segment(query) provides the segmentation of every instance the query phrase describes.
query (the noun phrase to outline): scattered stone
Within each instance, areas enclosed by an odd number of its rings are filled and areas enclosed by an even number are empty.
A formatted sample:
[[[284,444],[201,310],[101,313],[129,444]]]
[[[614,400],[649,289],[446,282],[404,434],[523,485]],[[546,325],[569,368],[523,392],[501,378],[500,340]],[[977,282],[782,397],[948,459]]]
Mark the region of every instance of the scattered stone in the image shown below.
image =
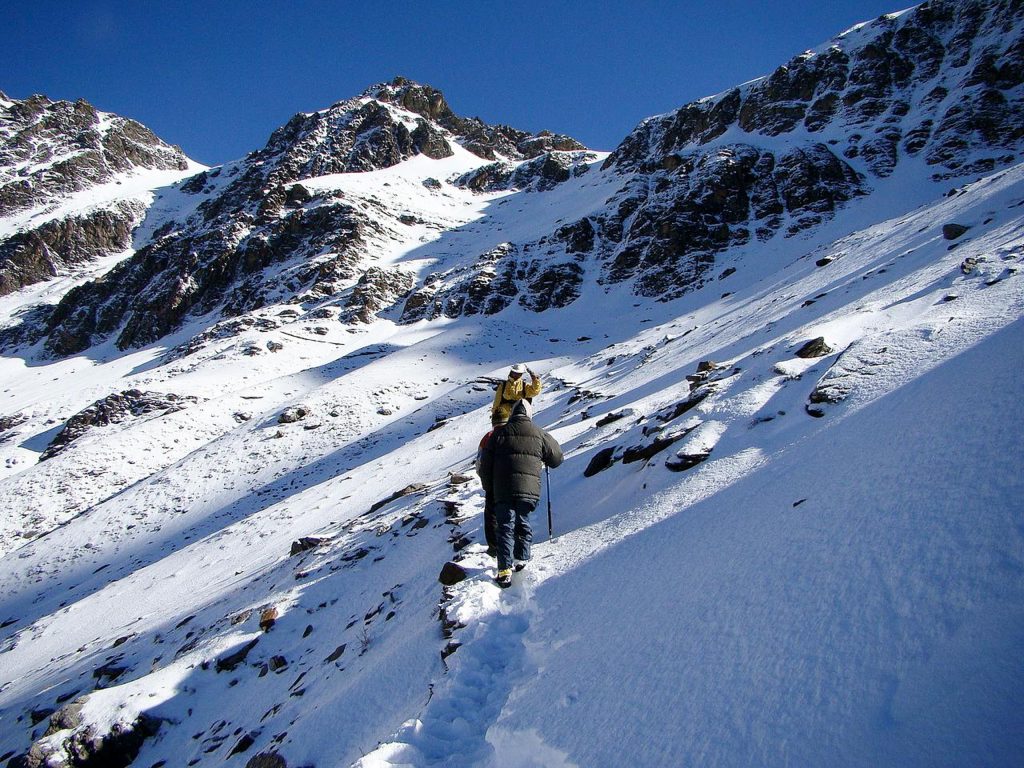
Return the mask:
[[[965,275],[969,275],[977,269],[978,259],[974,257],[968,257],[961,263],[960,268],[961,272]]]
[[[325,659],[325,663],[330,663],[334,662],[342,656],[346,648],[346,644],[341,644]]]
[[[625,450],[622,457],[622,463],[627,464],[642,460],[646,461],[667,448],[689,433],[693,429],[689,429],[664,437],[655,439],[652,443],[645,445],[633,446]]]
[[[279,611],[275,605],[263,610],[261,614],[259,624],[261,630],[267,632],[272,629],[279,617]]]
[[[250,421],[252,417],[250,413],[246,412],[235,412],[233,415],[234,420],[238,423],[244,423]]]
[[[711,451],[694,454],[687,454],[679,455],[667,461],[665,466],[672,471],[679,472],[684,471],[701,463],[709,457]]]
[[[451,561],[447,561],[443,567],[438,578],[439,582],[446,586],[451,586],[465,580],[468,576],[467,571],[461,566]]]
[[[413,483],[383,499],[371,506],[369,512],[372,513],[383,507],[389,503],[399,498],[427,490],[428,486],[422,483]]]
[[[459,473],[452,473],[450,477],[450,484],[453,486],[469,483],[474,478],[470,475]]]
[[[795,354],[798,357],[806,359],[812,358],[821,357],[831,354],[834,350],[826,344],[824,337],[819,337],[805,343]]]
[[[273,655],[269,662],[270,672],[279,673],[288,667],[288,663],[285,657],[278,655]]]
[[[942,232],[944,239],[949,240],[954,240],[965,234],[969,229],[970,227],[955,223],[948,223],[943,225]]]
[[[325,539],[316,537],[303,537],[291,544],[290,556],[294,556],[301,553],[315,549],[326,541]]]
[[[597,421],[594,428],[599,428],[623,419],[628,415],[623,411],[621,412],[611,412],[606,415]]]
[[[288,768],[287,763],[283,757],[276,753],[272,752],[266,754],[256,755],[247,762],[245,768]]]
[[[424,179],[422,183],[424,187],[434,190],[438,190],[442,188],[441,182],[435,178],[429,177]]]
[[[272,340],[268,340],[266,344],[268,351],[272,352],[276,352],[284,349],[284,344],[280,342]]]
[[[127,671],[127,667],[123,666],[119,666],[113,663],[107,663],[93,671],[92,675],[97,681],[98,687],[104,687],[111,682],[113,682]]]
[[[822,267],[826,266],[834,261],[834,257],[827,256],[819,259],[815,261],[816,267]]]
[[[584,477],[591,477],[612,466],[614,462],[614,454],[617,447],[613,446],[598,451],[593,457],[584,471]]]
[[[292,406],[281,413],[278,419],[278,423],[294,423],[307,417],[311,413],[305,406]]]
[[[245,752],[252,747],[260,733],[259,731],[255,731],[242,736],[233,748],[228,755],[228,758]]]
[[[76,700],[72,703],[60,709],[51,716],[50,723],[44,737],[49,736],[63,730],[78,728],[83,723],[82,710],[87,699],[83,697]]]
[[[52,708],[44,708],[42,709],[35,709],[30,711],[29,715],[31,724],[34,726],[53,715],[56,710]]]
[[[217,672],[230,671],[234,670],[237,666],[244,662],[250,651],[257,645],[259,638],[255,638],[250,641],[234,652],[221,657],[216,660],[215,667]]]

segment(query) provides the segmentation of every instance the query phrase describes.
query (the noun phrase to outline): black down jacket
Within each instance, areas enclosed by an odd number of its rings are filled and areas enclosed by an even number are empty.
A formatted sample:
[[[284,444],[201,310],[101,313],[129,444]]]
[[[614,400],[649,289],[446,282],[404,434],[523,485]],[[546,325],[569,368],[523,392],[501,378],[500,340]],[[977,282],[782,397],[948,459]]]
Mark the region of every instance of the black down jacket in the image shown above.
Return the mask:
[[[533,423],[521,403],[517,403],[508,422],[494,431],[483,450],[480,471],[482,484],[486,493],[492,495],[494,503],[509,503],[515,499],[525,499],[537,503],[540,499],[542,465],[557,467],[563,462],[563,455],[558,442],[544,430]]]

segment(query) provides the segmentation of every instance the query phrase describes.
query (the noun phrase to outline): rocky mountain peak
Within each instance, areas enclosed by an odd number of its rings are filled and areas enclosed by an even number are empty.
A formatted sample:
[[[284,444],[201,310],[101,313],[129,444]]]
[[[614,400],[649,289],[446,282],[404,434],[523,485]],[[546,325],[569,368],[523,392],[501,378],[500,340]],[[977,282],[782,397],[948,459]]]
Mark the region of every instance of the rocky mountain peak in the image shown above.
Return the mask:
[[[0,217],[16,211],[48,204],[55,199],[112,179],[117,174],[139,169],[187,170],[189,161],[178,147],[168,145],[136,121],[99,111],[86,101],[52,101],[43,95],[35,95],[23,100],[5,100],[0,106]]]

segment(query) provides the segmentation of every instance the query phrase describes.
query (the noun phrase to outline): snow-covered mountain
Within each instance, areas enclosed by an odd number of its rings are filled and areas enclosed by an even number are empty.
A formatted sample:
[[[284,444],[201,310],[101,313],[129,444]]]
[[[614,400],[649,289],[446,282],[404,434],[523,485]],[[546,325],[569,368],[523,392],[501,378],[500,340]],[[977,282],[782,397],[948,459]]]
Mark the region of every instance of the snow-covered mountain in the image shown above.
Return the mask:
[[[932,2],[858,26],[762,79],[643,122],[613,153],[593,151],[562,135],[532,134],[457,116],[436,89],[399,78],[320,112],[298,115],[249,156],[154,190],[129,250],[0,298],[5,351],[0,360],[0,759],[14,765],[262,766],[1013,765],[1024,747],[1024,580],[1021,455],[1024,270],[1024,11],[1018,2]],[[471,467],[497,377],[522,360],[544,375],[536,418],[566,449],[548,489],[556,538],[546,541],[546,502],[535,512],[535,562],[502,593],[481,543],[482,496]],[[76,215],[67,190],[54,193],[53,212]]]
[[[138,122],[100,111],[83,100],[53,102],[40,94],[24,100],[12,100],[0,91],[0,295],[80,269],[107,255],[121,256],[132,246],[132,235],[152,201],[152,190],[196,173],[204,168],[185,157],[179,148],[168,146]]]

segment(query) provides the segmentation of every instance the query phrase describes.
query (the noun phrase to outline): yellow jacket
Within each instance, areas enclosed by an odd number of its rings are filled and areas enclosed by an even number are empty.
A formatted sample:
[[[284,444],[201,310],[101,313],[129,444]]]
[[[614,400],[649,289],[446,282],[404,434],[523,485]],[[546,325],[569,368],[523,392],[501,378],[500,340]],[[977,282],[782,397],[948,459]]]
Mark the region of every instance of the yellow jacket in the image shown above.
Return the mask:
[[[506,381],[502,382],[496,390],[491,413],[492,425],[504,424],[509,420],[512,410],[516,402],[522,399],[533,398],[540,394],[542,387],[542,383],[539,377],[534,377],[530,383],[526,383],[523,376],[516,379],[509,377]]]

